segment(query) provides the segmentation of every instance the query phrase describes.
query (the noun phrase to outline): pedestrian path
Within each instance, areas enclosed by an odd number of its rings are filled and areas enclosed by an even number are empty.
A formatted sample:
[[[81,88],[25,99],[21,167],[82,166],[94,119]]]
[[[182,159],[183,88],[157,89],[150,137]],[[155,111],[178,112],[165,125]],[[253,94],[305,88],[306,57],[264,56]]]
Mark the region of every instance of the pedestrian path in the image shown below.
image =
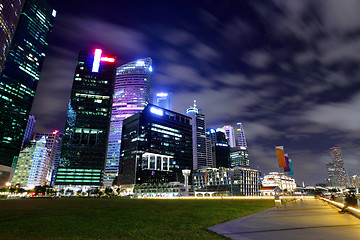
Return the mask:
[[[360,240],[360,219],[350,214],[338,214],[339,208],[317,199],[307,199],[305,200],[299,200],[285,204],[278,208],[273,208],[250,215],[208,228],[210,230],[233,239],[246,240],[258,239],[265,240],[287,239],[294,240],[339,240],[343,239],[350,240]]]

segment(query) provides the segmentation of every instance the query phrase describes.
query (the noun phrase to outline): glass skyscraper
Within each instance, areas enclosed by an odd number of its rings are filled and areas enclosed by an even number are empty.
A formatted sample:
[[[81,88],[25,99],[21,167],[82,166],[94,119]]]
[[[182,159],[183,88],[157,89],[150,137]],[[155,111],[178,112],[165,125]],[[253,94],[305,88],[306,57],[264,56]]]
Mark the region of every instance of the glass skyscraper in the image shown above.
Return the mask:
[[[106,152],[109,129],[111,110],[116,64],[115,56],[104,54],[101,49],[97,49],[93,52],[80,51],[78,58],[73,84],[71,92],[62,143],[60,159],[58,164],[55,185],[62,186],[68,185],[97,186],[102,185],[102,180],[106,158]]]
[[[0,164],[8,166],[11,166],[13,159],[18,156],[22,142],[29,116],[38,82],[40,77],[40,73],[45,56],[45,52],[48,44],[47,41],[48,33],[51,31],[56,13],[44,0],[27,0],[24,5],[18,25],[2,72],[0,78],[0,126]]]
[[[194,105],[186,110],[187,117],[188,116],[192,118],[191,122],[192,128],[192,137],[193,145],[192,143],[193,151],[193,170],[196,170],[201,167],[212,166],[207,162],[208,158],[207,153],[208,153],[207,148],[206,132],[206,128],[205,115],[199,112],[201,111],[196,107],[196,102],[194,99]]]
[[[123,120],[143,110],[149,101],[149,96],[151,79],[152,65],[152,61],[149,57],[128,63],[117,68],[114,91],[111,120],[107,154],[107,158],[105,170],[104,181],[104,186],[111,186],[116,176],[118,176],[119,170],[120,151],[122,130]]]
[[[18,21],[20,17],[23,6],[25,0],[9,0],[5,1],[1,1],[0,4],[0,46],[1,50],[0,57],[0,74],[1,74],[11,43],[15,32]]]
[[[190,124],[191,117],[186,116],[148,103],[144,110],[124,120],[121,148],[121,166],[119,174],[119,182],[121,185],[149,183],[183,182],[183,178],[182,169],[192,169],[192,128]]]
[[[247,144],[244,131],[243,128],[242,123],[237,123],[238,128],[237,129],[238,146],[243,147],[248,147]]]

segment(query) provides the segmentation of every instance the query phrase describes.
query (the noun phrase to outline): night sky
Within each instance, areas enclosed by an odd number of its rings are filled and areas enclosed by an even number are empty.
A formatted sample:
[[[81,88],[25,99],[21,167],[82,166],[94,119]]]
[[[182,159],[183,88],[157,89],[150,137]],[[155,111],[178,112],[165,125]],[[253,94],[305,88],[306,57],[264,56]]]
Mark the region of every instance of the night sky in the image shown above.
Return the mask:
[[[47,0],[57,11],[55,22],[32,111],[37,118],[36,131],[63,130],[78,52],[82,50],[92,51],[96,48],[102,48],[105,53],[118,55],[120,65],[141,58],[152,57],[154,71],[152,76],[151,93],[159,91],[172,91],[174,95],[174,110],[181,113],[196,100],[206,117],[207,127],[217,128],[227,124],[243,123],[249,149],[251,167],[260,169],[264,173],[278,170],[274,146],[282,144],[292,160],[297,183],[314,184],[324,182],[328,176],[325,164],[331,160],[329,147],[341,146],[348,175],[360,174],[360,13],[360,0],[264,0],[260,1],[246,0],[198,1],[115,1],[75,0],[69,1]]]

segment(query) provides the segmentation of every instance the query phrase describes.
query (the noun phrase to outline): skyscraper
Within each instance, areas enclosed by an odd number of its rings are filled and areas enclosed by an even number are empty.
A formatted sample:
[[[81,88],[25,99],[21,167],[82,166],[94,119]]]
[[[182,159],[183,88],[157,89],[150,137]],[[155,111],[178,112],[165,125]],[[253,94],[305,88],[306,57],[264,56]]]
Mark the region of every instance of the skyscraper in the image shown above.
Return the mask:
[[[154,94],[153,99],[153,104],[160,107],[170,110],[173,110],[173,93],[169,92],[170,93],[163,92],[158,93]]]
[[[332,147],[334,148],[330,148],[330,153],[332,158],[334,169],[334,173],[336,177],[337,181],[339,187],[341,187],[345,188],[349,186],[349,182],[348,177],[346,171],[344,167],[344,162],[342,157],[341,148],[339,147]]]
[[[9,1],[1,1],[0,6],[0,48],[2,51],[0,57],[0,74],[1,74],[11,43],[18,23],[25,0],[11,0],[13,1],[7,0]]]
[[[196,105],[196,100],[194,100],[194,105],[186,110],[186,114],[190,117],[192,118],[191,123],[192,127],[193,155],[193,170],[197,170],[198,168],[208,166],[207,159],[207,151],[206,130],[205,115],[200,112]]]
[[[34,140],[38,141],[43,138],[42,137],[46,136],[46,147],[49,151],[50,163],[50,174],[51,180],[50,185],[53,185],[60,155],[62,136],[63,134],[58,131],[59,130],[54,130],[53,132],[47,133],[35,133],[34,136]]]
[[[104,178],[104,186],[111,186],[115,177],[118,176],[119,170],[120,151],[123,120],[143,110],[149,101],[150,83],[151,83],[152,61],[149,57],[145,59],[142,59],[128,63],[117,68],[113,99],[111,121],[109,138],[107,152],[107,157]]]
[[[238,146],[243,147],[248,147],[247,144],[244,131],[243,128],[242,123],[237,123],[238,128],[237,129]]]
[[[149,104],[143,111],[124,120],[123,133],[123,137],[121,145],[121,165],[119,177],[119,181],[121,185],[145,183],[153,183],[178,182],[183,181],[182,169],[192,169],[192,134],[190,122],[191,118],[187,116]]]
[[[27,0],[24,5],[18,25],[2,72],[0,78],[0,126],[0,164],[11,166],[13,159],[18,156],[29,116],[40,75],[41,68],[45,57],[45,52],[48,44],[47,41],[48,33],[51,31],[56,13],[44,0]]]
[[[55,181],[55,185],[63,186],[67,185],[86,186],[98,186],[102,184],[102,179],[106,158],[106,152],[110,121],[110,117],[116,66],[116,61],[115,56],[104,54],[101,49],[97,49],[93,52],[80,51],[78,58],[73,84],[71,92],[62,143],[61,153]]]
[[[25,141],[30,141],[32,139],[34,132],[34,128],[36,121],[36,120],[35,116],[34,116],[30,114],[29,117],[26,128],[23,139],[22,144],[23,147]]]
[[[20,151],[18,162],[11,182],[12,185],[20,184],[20,186],[26,189],[32,189],[36,186],[42,186],[50,183],[51,179],[51,171],[50,152],[46,145],[46,136],[44,136],[38,141],[33,140],[33,145],[28,147]]]
[[[233,167],[250,167],[250,165],[248,149],[244,147],[233,147],[235,148],[230,148],[230,166]]]
[[[223,128],[223,130],[230,146],[231,147],[236,147],[236,141],[234,129],[231,125],[226,125],[221,128],[222,130]]]

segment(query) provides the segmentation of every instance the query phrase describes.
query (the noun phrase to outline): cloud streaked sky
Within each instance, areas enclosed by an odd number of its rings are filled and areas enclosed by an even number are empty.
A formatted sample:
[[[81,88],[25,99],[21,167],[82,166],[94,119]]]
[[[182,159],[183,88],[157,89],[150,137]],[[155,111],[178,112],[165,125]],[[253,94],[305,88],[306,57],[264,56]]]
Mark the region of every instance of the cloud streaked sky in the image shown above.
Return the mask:
[[[360,174],[360,68],[360,16],[357,12],[360,7],[360,2],[355,0],[310,0],[212,1],[114,1],[88,1],[72,0],[71,4],[64,1],[48,0],[50,4],[57,10],[58,14],[50,40],[49,46],[32,112],[37,118],[36,131],[49,131],[63,128],[78,52],[98,48],[117,55],[121,64],[147,57],[152,57],[154,72],[152,78],[151,92],[166,90],[174,92],[174,110],[182,113],[195,99],[205,115],[208,127],[218,127],[229,124],[243,123],[249,147],[251,166],[265,172],[278,171],[274,146],[283,144],[293,163],[297,183],[314,184],[323,182],[327,176],[326,163],[330,161],[329,147],[341,146],[348,175]]]

